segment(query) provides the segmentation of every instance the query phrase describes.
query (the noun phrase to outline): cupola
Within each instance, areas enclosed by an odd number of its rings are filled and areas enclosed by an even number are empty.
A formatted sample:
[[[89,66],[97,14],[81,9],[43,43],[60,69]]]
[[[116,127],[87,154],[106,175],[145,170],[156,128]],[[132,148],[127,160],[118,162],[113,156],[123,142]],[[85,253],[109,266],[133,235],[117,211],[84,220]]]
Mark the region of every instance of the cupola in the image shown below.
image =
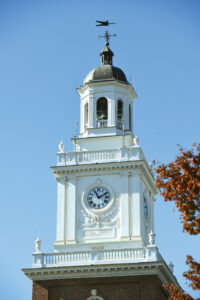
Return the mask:
[[[92,70],[85,78],[83,85],[77,90],[81,98],[80,127],[80,137],[92,137],[113,135],[117,136],[126,134],[133,135],[132,117],[133,105],[133,99],[136,98],[136,94],[131,84],[127,81],[126,76],[120,68],[113,66],[113,59],[114,53],[109,47],[109,43],[107,40],[104,49],[100,52],[101,60],[101,65]]]

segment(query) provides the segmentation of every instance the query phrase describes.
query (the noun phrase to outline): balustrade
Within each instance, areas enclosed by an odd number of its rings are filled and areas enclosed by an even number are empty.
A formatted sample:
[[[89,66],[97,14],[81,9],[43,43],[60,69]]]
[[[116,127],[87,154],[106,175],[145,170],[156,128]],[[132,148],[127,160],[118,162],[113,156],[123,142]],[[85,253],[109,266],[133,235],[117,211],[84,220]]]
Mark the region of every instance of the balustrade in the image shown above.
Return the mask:
[[[97,120],[96,127],[99,128],[103,128],[107,127],[108,121],[106,120]]]
[[[87,163],[87,164],[91,163],[105,162],[109,161],[111,162],[128,161],[141,160],[145,160],[144,156],[140,148],[136,147],[137,148],[126,149],[128,148],[120,149],[105,150],[78,152],[58,153],[58,165],[60,166],[67,165],[82,164]]]
[[[155,248],[147,249],[149,248],[145,248],[141,249],[108,250],[90,251],[74,252],[64,253],[66,252],[58,253],[37,253],[33,254],[33,266],[37,266],[39,267],[46,266],[61,265],[65,265],[77,263],[89,262],[111,261],[109,262],[131,260],[136,262],[141,260],[145,261],[146,260],[155,260],[155,257],[157,257],[157,251]]]

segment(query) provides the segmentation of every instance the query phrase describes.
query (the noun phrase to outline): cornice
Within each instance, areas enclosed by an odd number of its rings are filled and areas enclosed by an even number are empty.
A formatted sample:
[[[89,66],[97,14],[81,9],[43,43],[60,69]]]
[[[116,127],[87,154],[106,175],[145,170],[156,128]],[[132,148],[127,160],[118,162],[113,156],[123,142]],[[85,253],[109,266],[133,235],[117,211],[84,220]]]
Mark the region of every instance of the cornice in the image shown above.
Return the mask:
[[[94,265],[84,266],[62,267],[35,268],[23,269],[22,270],[28,278],[34,281],[37,280],[48,280],[61,279],[82,278],[109,277],[132,276],[155,275],[164,283],[174,283],[177,287],[179,285],[175,277],[163,261],[154,262],[126,264]]]
[[[137,95],[131,83],[127,82],[123,82],[115,79],[109,79],[107,80],[103,80],[105,81],[99,80],[91,81],[84,84],[78,88],[76,89],[80,96],[88,89],[93,88],[103,87],[105,88],[109,86],[114,87],[120,87],[120,88],[128,90],[133,100],[137,98]]]
[[[138,160],[136,161],[112,162],[105,163],[85,164],[74,165],[56,166],[52,166],[51,169],[54,175],[58,178],[67,175],[74,175],[78,174],[80,176],[88,175],[88,173],[99,172],[127,171],[130,170],[137,169],[142,171],[142,173],[145,177],[155,194],[157,193],[157,190],[155,186],[155,182],[153,177],[145,161],[143,160]]]
[[[99,140],[97,139],[102,139],[103,137],[104,141],[106,139],[110,140],[113,139],[119,139],[119,137],[122,138],[122,136],[116,135],[106,136],[106,135],[104,136],[91,136],[85,137],[71,138],[72,141],[76,141],[75,140],[79,142],[79,141],[84,142],[85,140],[88,141],[88,140],[91,141],[89,140],[94,141],[95,139]],[[134,137],[132,133],[125,133],[124,138],[129,138],[133,139],[133,137]],[[112,126],[115,127],[117,126]]]

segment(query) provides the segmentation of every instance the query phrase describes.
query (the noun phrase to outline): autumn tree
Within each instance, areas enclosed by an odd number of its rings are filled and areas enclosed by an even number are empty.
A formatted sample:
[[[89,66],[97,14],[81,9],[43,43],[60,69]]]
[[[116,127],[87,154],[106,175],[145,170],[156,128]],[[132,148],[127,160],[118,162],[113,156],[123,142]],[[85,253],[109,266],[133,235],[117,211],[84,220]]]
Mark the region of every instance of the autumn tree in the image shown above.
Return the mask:
[[[194,143],[192,149],[186,151],[181,147],[179,147],[179,153],[175,159],[175,160],[168,164],[159,165],[155,170],[157,174],[156,185],[165,201],[171,201],[175,203],[175,205],[180,213],[180,219],[183,226],[183,231],[191,235],[198,235],[200,232],[200,144]],[[183,276],[189,281],[189,285],[195,290],[200,290],[200,264],[194,260],[189,254],[185,263],[189,265],[189,270],[183,273]],[[163,286],[169,291],[170,295],[169,300],[189,300],[193,299],[192,297],[173,285],[167,285]]]

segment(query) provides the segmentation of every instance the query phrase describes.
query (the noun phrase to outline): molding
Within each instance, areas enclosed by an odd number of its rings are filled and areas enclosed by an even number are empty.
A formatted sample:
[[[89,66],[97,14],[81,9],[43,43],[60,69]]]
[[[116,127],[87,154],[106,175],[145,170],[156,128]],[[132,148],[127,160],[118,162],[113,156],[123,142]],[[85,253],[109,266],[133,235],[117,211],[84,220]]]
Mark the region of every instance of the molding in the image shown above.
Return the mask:
[[[135,169],[137,170],[141,170],[143,175],[147,181],[152,190],[153,190],[154,194],[157,194],[158,190],[155,186],[155,181],[144,160],[139,160],[135,161],[114,162],[102,163],[95,163],[76,165],[55,166],[51,167],[51,169],[54,175],[58,178],[61,176],[65,175],[70,174],[70,176],[74,175],[83,176],[88,176],[88,173],[99,172],[103,172],[105,175],[105,172],[114,171],[119,171],[121,172],[122,170],[127,171]]]
[[[154,262],[120,264],[98,265],[82,266],[82,265],[74,267],[62,267],[40,268],[22,269],[22,270],[28,278],[34,281],[37,280],[49,280],[60,279],[83,278],[91,278],[108,277],[131,276],[155,275],[164,283],[174,283],[177,287],[179,285],[175,277],[167,266],[164,261],[160,261]]]
[[[95,80],[85,83],[79,88],[77,88],[77,91],[82,98],[85,92],[86,93],[88,91],[93,91],[94,94],[94,88],[98,91],[97,89],[103,87],[105,92],[107,92],[107,89],[112,90],[113,88],[115,89],[117,88],[123,91],[124,90],[128,91],[130,96],[132,99],[136,99],[137,97],[136,93],[131,83],[127,82],[120,81],[115,79],[109,79],[105,80]]]
[[[97,140],[101,138],[102,140],[102,137],[106,139],[107,138],[109,138],[110,141],[111,138],[115,138],[118,137],[116,138],[120,137],[118,135],[112,136],[104,135],[106,136],[95,136],[79,137],[75,139],[76,138],[71,138],[72,141],[77,140],[75,141],[79,141],[92,140],[97,139]],[[129,129],[130,133],[125,134],[124,136],[126,139],[126,137],[134,139],[133,138],[134,136],[132,132]],[[120,129],[119,129],[120,131],[122,130]],[[112,126],[115,127],[117,126]]]

